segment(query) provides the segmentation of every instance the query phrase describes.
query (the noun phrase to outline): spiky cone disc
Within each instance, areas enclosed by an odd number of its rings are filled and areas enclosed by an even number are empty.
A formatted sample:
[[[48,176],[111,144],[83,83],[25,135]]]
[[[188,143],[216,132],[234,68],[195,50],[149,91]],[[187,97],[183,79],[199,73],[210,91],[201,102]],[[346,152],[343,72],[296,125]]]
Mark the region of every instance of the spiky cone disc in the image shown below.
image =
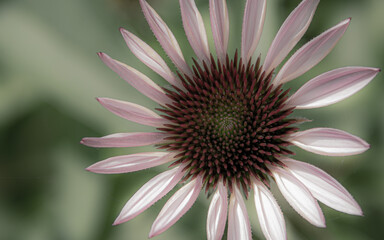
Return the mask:
[[[283,165],[278,159],[280,155],[294,154],[285,147],[291,144],[283,139],[298,129],[291,125],[298,121],[294,118],[288,118],[293,109],[284,109],[289,90],[283,91],[281,85],[275,86],[271,85],[272,74],[266,76],[260,65],[260,57],[253,65],[250,60],[245,64],[238,57],[236,52],[232,61],[227,55],[225,64],[211,57],[211,63],[204,62],[200,64],[194,60],[193,76],[178,74],[185,88],[185,92],[176,87],[174,91],[164,89],[173,102],[157,110],[164,112],[163,117],[172,122],[158,129],[168,134],[166,142],[158,147],[177,153],[178,160],[171,165],[185,164],[185,179],[194,178],[199,175],[203,178],[206,191],[215,187],[220,179],[232,190],[232,183],[237,183],[242,186],[244,192],[247,196],[252,175],[267,183],[267,176],[271,174],[266,164]]]

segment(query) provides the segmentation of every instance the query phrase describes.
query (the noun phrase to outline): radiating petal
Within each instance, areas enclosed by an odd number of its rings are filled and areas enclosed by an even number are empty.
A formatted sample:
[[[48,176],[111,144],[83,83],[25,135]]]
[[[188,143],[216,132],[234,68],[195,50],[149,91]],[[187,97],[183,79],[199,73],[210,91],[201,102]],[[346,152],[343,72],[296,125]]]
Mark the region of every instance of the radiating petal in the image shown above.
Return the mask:
[[[150,68],[161,76],[171,84],[176,86],[180,88],[183,86],[179,80],[175,76],[169,68],[161,56],[147,44],[136,36],[128,31],[120,27],[120,31],[124,38],[127,45],[135,56],[139,59]]]
[[[130,84],[139,91],[159,104],[164,105],[170,102],[170,99],[166,95],[164,91],[156,84],[146,76],[135,69],[125,64],[113,59],[104,53],[98,53],[101,60],[110,68],[119,75],[119,76]]]
[[[172,61],[180,71],[187,75],[191,75],[191,71],[189,67],[186,63],[179,45],[176,39],[171,31],[165,23],[161,18],[149,4],[144,0],[140,0],[140,2],[143,12],[150,27],[161,45],[165,51]]]
[[[188,39],[195,53],[200,60],[209,63],[210,61],[210,54],[206,32],[203,20],[201,15],[197,8],[194,0],[180,0],[181,14],[185,32]]]
[[[218,59],[224,64],[227,52],[229,36],[229,20],[227,7],[226,0],[210,0],[210,14],[211,26]]]
[[[263,27],[265,18],[266,8],[266,0],[247,0],[243,20],[242,33],[241,55],[244,63],[248,62],[252,56],[259,42]]]
[[[333,48],[343,35],[347,28],[350,22],[350,17],[320,35],[309,42],[302,47],[286,62],[277,75],[273,83],[277,85],[287,82],[298,77],[306,72],[321,61]]]
[[[267,240],[282,240],[287,238],[284,218],[280,208],[278,204],[270,191],[266,188],[264,184],[257,180],[253,178],[252,183],[254,191],[254,199],[258,217],[260,224],[262,230]]]
[[[165,124],[170,122],[163,118],[154,112],[140,105],[129,102],[122,101],[108,98],[97,98],[101,105],[113,113],[121,117],[126,119],[137,123],[155,127],[161,127]]]
[[[229,206],[228,225],[228,233],[227,240],[251,240],[252,238],[251,229],[247,212],[245,204],[243,198],[239,189],[235,182],[233,185],[233,191],[231,194]]]
[[[212,198],[209,208],[208,213],[206,231],[207,229],[207,240],[221,240],[223,236],[225,228],[227,217],[228,199],[227,194],[227,190],[222,181],[220,181],[216,191]]]
[[[94,137],[83,138],[80,143],[92,147],[134,147],[150,145],[157,144],[163,142],[163,138],[169,135],[159,132],[135,132],[131,133],[119,133],[113,134],[98,138]]]
[[[336,210],[350,214],[357,215],[363,215],[361,208],[348,191],[337,181],[321,169],[307,163],[302,162],[291,159],[283,159],[282,162],[286,164],[291,172],[305,185],[315,198],[332,208]]]
[[[151,238],[155,236],[160,234],[166,230],[179,220],[192,206],[196,200],[200,192],[202,186],[202,182],[201,177],[197,177],[186,185],[177,191],[167,202],[162,209],[152,226],[149,236]]]
[[[271,168],[272,173],[280,191],[291,206],[305,219],[312,224],[318,227],[325,227],[325,220],[322,212],[317,202],[313,197],[308,189],[295,177],[289,172],[281,168],[275,167]]]
[[[290,14],[281,27],[278,32],[269,49],[264,62],[264,69],[266,70],[267,74],[277,67],[294,47],[302,37],[308,28],[317,7],[319,0],[303,0],[297,8]]]
[[[183,176],[182,167],[178,167],[167,171],[160,174],[153,178],[140,188],[130,199],[125,205],[117,218],[114,223],[114,225],[120,224],[124,222],[128,221],[135,217],[144,211],[164,196],[180,181]]]
[[[287,102],[287,107],[295,107],[299,109],[305,109],[323,107],[340,101],[352,95],[363,88],[365,86],[379,73],[380,69],[364,67],[345,67],[330,71],[316,77],[305,84],[294,94],[289,99]]]
[[[292,134],[288,140],[297,146],[303,149],[317,154],[331,156],[345,156],[358,154],[363,152],[369,149],[369,144],[363,140],[355,136],[343,131],[337,129],[327,128],[315,128],[303,131]]]
[[[127,155],[112,157],[102,161],[96,163],[87,168],[87,170],[93,172],[97,173],[112,174],[124,173],[137,171],[153,167],[169,162],[174,160],[175,153],[159,152],[149,152],[147,153],[139,153]]]

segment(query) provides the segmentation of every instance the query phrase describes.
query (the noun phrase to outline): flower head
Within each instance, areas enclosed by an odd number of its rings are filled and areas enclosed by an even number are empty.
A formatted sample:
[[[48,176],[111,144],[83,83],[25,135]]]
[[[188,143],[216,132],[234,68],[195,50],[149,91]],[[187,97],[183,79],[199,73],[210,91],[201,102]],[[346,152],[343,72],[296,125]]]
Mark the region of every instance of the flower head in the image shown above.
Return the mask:
[[[169,163],[171,169],[153,178],[137,191],[127,203],[114,223],[123,223],[135,217],[165,195],[181,181],[187,182],[167,202],[153,224],[149,237],[160,234],[174,224],[193,205],[202,189],[213,193],[207,220],[207,239],[222,239],[228,215],[228,239],[253,239],[244,200],[249,193],[253,193],[258,216],[262,231],[267,239],[286,239],[285,221],[279,206],[269,189],[269,182],[273,180],[290,205],[304,218],[317,227],[325,227],[325,220],[317,200],[339,211],[355,215],[363,215],[360,207],[344,187],[328,174],[313,165],[289,158],[293,153],[287,146],[293,145],[317,154],[332,156],[344,156],[362,153],[370,147],[362,139],[340,130],[328,128],[315,128],[299,132],[297,125],[303,121],[289,115],[296,109],[306,109],[326,106],[347,98],[361,89],[373,79],[380,70],[366,67],[346,67],[332,70],[310,80],[289,97],[289,90],[283,90],[283,84],[296,78],[308,71],[325,57],[341,38],[349,25],[351,19],[346,19],[307,43],[294,53],[279,70],[275,70],[303,36],[311,21],[319,0],[303,0],[282,25],[271,45],[263,63],[259,57],[253,62],[252,57],[260,39],[266,11],[266,0],[250,0],[246,2],[242,31],[241,51],[232,57],[227,54],[229,31],[228,11],[225,0],[210,0],[210,19],[217,57],[211,55],[202,18],[193,0],[180,0],[184,28],[188,39],[197,57],[192,67],[186,64],[181,49],[171,31],[151,6],[144,0],[139,0],[145,16],[159,42],[178,70],[176,74],[171,71],[163,59],[147,44],[125,29],[120,30],[129,48],[140,60],[170,83],[173,89],[162,88],[143,74],[103,53],[99,53],[101,60],[121,77],[141,92],[159,104],[155,112],[137,104],[106,98],[98,98],[99,102],[110,111],[128,120],[155,127],[158,131],[114,134],[99,138],[84,138],[81,143],[94,147],[131,147],[153,145],[164,151],[142,153],[113,157],[90,166],[87,170],[98,173],[126,173]]]

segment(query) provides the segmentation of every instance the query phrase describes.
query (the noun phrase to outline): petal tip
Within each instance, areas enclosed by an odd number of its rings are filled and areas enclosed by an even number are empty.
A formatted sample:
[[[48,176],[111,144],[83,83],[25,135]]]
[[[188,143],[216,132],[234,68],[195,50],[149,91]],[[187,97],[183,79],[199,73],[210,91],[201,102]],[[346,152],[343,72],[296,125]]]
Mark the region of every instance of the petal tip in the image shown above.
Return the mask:
[[[345,24],[349,25],[350,21],[351,23],[352,17],[350,17],[345,20]]]
[[[360,153],[364,153],[366,151],[370,149],[370,144],[365,141],[361,139],[361,149]]]
[[[352,19],[351,17],[350,17],[346,19],[340,22],[340,23],[333,27],[335,30],[335,28],[338,29],[343,28],[347,28],[349,25]]]
[[[92,144],[96,138],[92,137],[87,137],[83,138],[80,142],[80,144],[82,144],[89,147],[96,147],[96,146]]]
[[[353,202],[349,212],[346,212],[346,213],[357,216],[362,216],[363,218],[364,214],[361,208],[358,203],[357,203],[354,199]]]
[[[86,168],[85,170],[89,172],[96,173],[103,173],[101,172],[100,171],[100,167],[99,169],[96,167],[94,166],[98,163],[94,164]]]
[[[326,224],[325,221],[323,222],[318,224],[317,227],[322,228],[326,228]]]
[[[148,238],[152,238],[158,235],[158,233],[153,231],[153,229],[151,229],[150,234],[149,232]]]
[[[104,106],[108,105],[109,102],[107,101],[111,99],[103,97],[97,97],[95,99],[102,105]]]
[[[355,212],[351,213],[352,215],[364,217],[364,214],[362,210],[360,209],[362,208],[358,208],[358,210],[357,208]]]
[[[363,211],[360,209],[359,213],[355,215],[363,217],[365,216]]]
[[[119,217],[113,222],[112,226],[115,226],[120,224],[124,222],[126,221],[124,221]]]
[[[321,210],[320,209],[321,213],[320,219],[315,220],[315,222],[312,222],[313,225],[320,228],[326,228],[326,223],[325,218]]]
[[[110,58],[108,55],[102,52],[98,52],[97,54],[100,59],[106,64],[107,61],[108,63],[108,58]]]
[[[370,143],[369,145],[366,141],[365,144],[365,149],[366,147],[365,151],[369,149],[370,147]]]
[[[119,225],[128,221],[134,218],[134,216],[131,216],[123,215],[121,212],[118,217],[115,220],[112,225],[113,226]]]
[[[129,31],[122,27],[120,27],[119,29],[120,33],[124,36],[122,37],[129,37]]]

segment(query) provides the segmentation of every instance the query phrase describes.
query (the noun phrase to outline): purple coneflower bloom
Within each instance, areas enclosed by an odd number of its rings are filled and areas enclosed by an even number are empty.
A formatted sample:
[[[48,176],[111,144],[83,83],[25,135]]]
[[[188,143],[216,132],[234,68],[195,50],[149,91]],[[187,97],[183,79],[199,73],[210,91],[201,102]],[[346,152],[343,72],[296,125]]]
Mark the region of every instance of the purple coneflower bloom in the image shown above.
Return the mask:
[[[296,45],[308,28],[320,0],[303,0],[282,25],[271,45],[263,63],[252,58],[262,32],[266,9],[266,0],[247,0],[244,15],[240,56],[228,57],[227,52],[229,33],[229,19],[225,0],[210,0],[210,18],[217,59],[211,54],[202,18],[193,0],[180,0],[183,24],[188,39],[197,57],[192,67],[186,64],[180,47],[171,31],[151,6],[144,0],[139,1],[151,29],[167,54],[178,69],[177,73],[172,72],[161,57],[147,44],[125,29],[120,30],[129,48],[140,60],[172,85],[172,90],[160,87],[143,74],[103,53],[99,53],[101,60],[121,77],[142,93],[159,104],[157,113],[137,104],[106,98],[97,99],[103,106],[117,115],[134,122],[154,127],[158,131],[150,132],[118,133],[99,138],[84,138],[81,143],[94,147],[131,147],[154,145],[163,151],[142,153],[113,157],[90,166],[87,170],[98,173],[111,174],[133,172],[171,162],[170,169],[154,177],[137,191],[124,207],[114,224],[119,224],[134,218],[164,196],[180,182],[187,182],[167,202],[152,225],[149,237],[155,236],[165,231],[181,218],[193,205],[202,189],[213,194],[207,217],[207,239],[222,239],[228,217],[228,229],[227,238],[232,240],[253,239],[244,198],[253,193],[258,217],[262,231],[267,239],[286,239],[286,230],[284,218],[279,206],[269,189],[269,182],[273,179],[289,204],[304,218],[316,227],[325,227],[325,220],[317,200],[339,211],[354,215],[362,215],[362,210],[345,188],[327,173],[310,164],[289,158],[293,153],[287,147],[293,145],[317,154],[331,156],[346,156],[362,153],[370,147],[362,139],[340,130],[329,128],[314,128],[300,132],[296,125],[302,121],[290,116],[294,109],[305,109],[323,107],[345,99],[360,90],[372,80],[380,70],[376,68],[360,67],[343,67],[322,74],[310,80],[289,97],[288,90],[281,89],[283,84],[296,78],[308,71],[325,57],[341,38],[349,25],[350,19],[344,20],[304,45],[293,54],[278,71],[274,71]]]

